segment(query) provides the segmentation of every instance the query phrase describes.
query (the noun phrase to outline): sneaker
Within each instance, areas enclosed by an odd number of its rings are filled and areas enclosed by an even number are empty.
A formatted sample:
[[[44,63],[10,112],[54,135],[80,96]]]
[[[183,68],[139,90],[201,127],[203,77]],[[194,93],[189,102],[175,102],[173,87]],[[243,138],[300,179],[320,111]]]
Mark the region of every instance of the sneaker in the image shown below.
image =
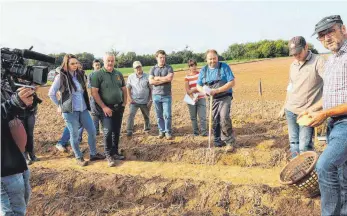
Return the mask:
[[[80,166],[87,166],[88,165],[88,161],[85,161],[83,157],[79,158],[76,158],[77,164]]]
[[[102,160],[106,158],[104,155],[100,153],[96,153],[95,155],[90,155],[90,160],[88,161],[91,161]]]
[[[23,155],[26,161],[27,165],[30,165],[34,162],[29,158],[28,153],[28,152],[24,152]]]
[[[216,147],[220,148],[224,146],[223,144],[219,142],[215,142],[214,145]]]
[[[171,140],[172,139],[172,135],[171,134],[167,134],[165,135],[167,140]]]
[[[226,145],[234,145],[236,142],[235,138],[233,136],[227,143],[226,141]]]
[[[67,151],[66,147],[62,145],[59,143],[54,146],[61,152],[67,152]]]
[[[160,139],[164,138],[165,134],[164,132],[160,132],[158,138]]]
[[[31,161],[36,162],[36,161],[40,161],[40,159],[36,157],[37,156],[33,153],[31,153],[29,152],[28,154]]]
[[[112,158],[114,157],[106,157],[107,161],[108,161],[108,165],[109,167],[113,167],[116,166],[116,161]]]
[[[115,154],[112,156],[114,160],[125,160],[125,156],[121,154],[116,154],[118,153]]]

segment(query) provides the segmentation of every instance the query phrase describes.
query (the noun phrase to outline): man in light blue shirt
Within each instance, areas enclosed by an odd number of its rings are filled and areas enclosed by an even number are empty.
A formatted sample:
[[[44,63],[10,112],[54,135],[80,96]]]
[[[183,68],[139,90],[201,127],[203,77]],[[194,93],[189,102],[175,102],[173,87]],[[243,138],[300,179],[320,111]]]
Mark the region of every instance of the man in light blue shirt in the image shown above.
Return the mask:
[[[214,50],[208,50],[206,53],[207,65],[203,67],[200,71],[199,77],[197,83],[197,89],[201,92],[213,96],[213,104],[212,109],[214,141],[214,145],[217,147],[222,147],[225,143],[227,146],[226,150],[229,152],[233,151],[235,139],[233,135],[232,125],[230,116],[232,95],[232,89],[235,85],[235,78],[230,68],[226,63],[218,62],[218,53]],[[205,91],[207,86],[211,90],[209,93]]]
[[[142,65],[140,61],[135,61],[133,64],[134,73],[129,76],[127,80],[127,86],[126,84],[128,95],[128,101],[130,105],[130,111],[128,120],[127,125],[127,136],[130,137],[133,135],[134,118],[139,107],[141,111],[145,120],[144,131],[147,132],[150,130],[150,109],[152,104],[151,93],[151,87],[149,83],[149,75],[143,72]]]

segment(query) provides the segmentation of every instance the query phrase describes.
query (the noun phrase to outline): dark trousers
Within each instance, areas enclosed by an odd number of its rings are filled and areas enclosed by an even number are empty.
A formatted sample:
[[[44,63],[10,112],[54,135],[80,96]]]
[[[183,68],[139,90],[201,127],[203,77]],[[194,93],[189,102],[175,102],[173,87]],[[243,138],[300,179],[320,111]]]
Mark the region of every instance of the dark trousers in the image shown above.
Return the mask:
[[[117,153],[118,155],[118,149],[120,134],[122,121],[124,110],[124,108],[120,108],[117,110],[113,111],[112,116],[108,117],[104,115],[102,120],[104,129],[103,140],[104,142],[105,156],[109,157],[114,155]]]
[[[232,124],[230,116],[231,108],[231,96],[227,96],[219,99],[213,99],[212,110],[213,123],[214,143],[215,146],[219,146],[222,145],[222,142],[228,143],[232,141],[233,139],[232,128]]]
[[[34,151],[34,129],[36,118],[34,111],[33,113],[29,114],[24,117],[20,117],[21,120],[26,131],[27,137],[27,141],[25,149],[26,153],[27,152],[33,153]]]

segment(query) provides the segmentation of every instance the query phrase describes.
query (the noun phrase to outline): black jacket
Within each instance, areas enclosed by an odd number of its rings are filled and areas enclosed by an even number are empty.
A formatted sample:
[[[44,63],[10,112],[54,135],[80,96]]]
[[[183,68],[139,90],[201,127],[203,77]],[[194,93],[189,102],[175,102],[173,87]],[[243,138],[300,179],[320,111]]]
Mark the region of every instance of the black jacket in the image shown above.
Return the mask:
[[[69,113],[73,112],[72,101],[72,88],[71,90],[72,85],[69,81],[66,72],[60,72],[60,77],[62,81],[67,83],[67,88],[62,88],[62,82],[59,91],[61,92],[61,96],[59,102],[60,102],[61,110],[64,113],[68,112]],[[86,86],[87,86],[86,83],[85,75],[81,72],[80,71],[76,73],[77,75],[77,79],[84,88],[84,92],[83,96],[88,110],[90,111],[91,110],[90,105],[89,98]]]
[[[3,177],[21,173],[28,169],[26,162],[20,150],[12,137],[9,126],[9,122],[15,118],[18,114],[19,109],[25,108],[25,105],[20,100],[16,94],[11,95],[10,93],[1,90],[1,177]]]

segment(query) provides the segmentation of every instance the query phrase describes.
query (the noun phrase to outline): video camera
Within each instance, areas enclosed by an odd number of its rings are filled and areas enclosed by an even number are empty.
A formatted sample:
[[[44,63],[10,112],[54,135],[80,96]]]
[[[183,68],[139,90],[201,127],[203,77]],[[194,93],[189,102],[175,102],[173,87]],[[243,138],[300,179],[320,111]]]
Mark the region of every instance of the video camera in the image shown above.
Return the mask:
[[[40,85],[44,85],[47,81],[48,71],[48,67],[44,66],[26,66],[25,63],[24,58],[36,60],[51,63],[55,63],[55,58],[37,52],[31,51],[32,47],[29,50],[25,49],[24,50],[16,49],[11,50],[8,48],[1,48],[1,77],[4,78],[9,75],[13,77],[17,81],[16,79],[26,80],[26,81]]]
[[[30,47],[29,49],[22,49],[24,50],[17,49],[1,48],[1,89],[7,91],[7,92],[14,91],[19,87],[36,88],[29,85],[35,84],[42,85],[46,84],[48,75],[48,66],[27,66],[25,60],[26,59],[31,59],[51,63],[55,63],[55,58],[47,55],[32,51],[30,50],[34,47]],[[34,97],[40,104],[41,100],[35,94]]]

